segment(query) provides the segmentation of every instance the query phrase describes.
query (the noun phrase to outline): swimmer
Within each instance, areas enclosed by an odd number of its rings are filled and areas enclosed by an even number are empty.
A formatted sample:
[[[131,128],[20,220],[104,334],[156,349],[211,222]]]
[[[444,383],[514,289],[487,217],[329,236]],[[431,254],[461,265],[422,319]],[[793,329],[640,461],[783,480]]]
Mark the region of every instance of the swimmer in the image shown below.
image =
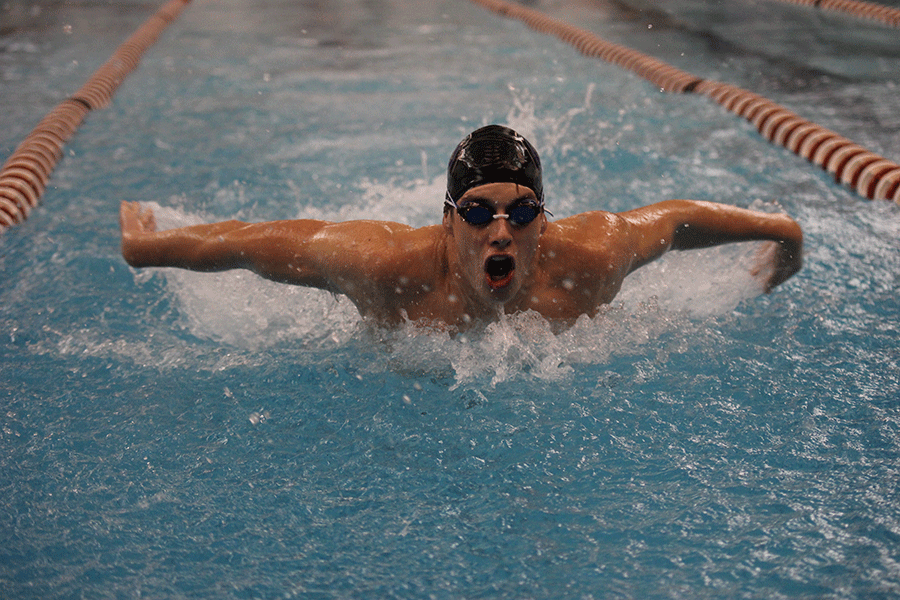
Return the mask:
[[[206,272],[245,268],[276,282],[324,289],[348,296],[365,319],[385,326],[409,321],[461,331],[476,323],[497,320],[500,314],[535,311],[554,324],[566,326],[583,314],[593,316],[615,297],[627,275],[669,251],[702,248],[732,242],[760,240],[768,242],[754,271],[766,293],[796,273],[802,265],[802,230],[788,215],[763,213],[712,202],[670,200],[620,213],[594,211],[550,221],[544,203],[541,166],[537,151],[525,138],[507,127],[492,125],[475,130],[460,143],[450,159],[442,223],[419,228],[391,222],[294,220],[253,223],[230,221],[157,231],[153,214],[136,203],[121,203],[122,255],[132,267],[174,267]]]

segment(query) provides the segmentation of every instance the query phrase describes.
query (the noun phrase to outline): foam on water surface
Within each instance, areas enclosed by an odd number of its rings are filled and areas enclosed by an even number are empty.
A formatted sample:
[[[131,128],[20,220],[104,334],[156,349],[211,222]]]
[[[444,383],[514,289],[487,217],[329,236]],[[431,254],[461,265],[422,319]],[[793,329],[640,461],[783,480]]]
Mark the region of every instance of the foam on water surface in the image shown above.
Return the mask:
[[[561,333],[537,314],[512,315],[459,336],[411,323],[397,332],[371,332],[372,324],[364,324],[350,301],[326,292],[276,284],[245,271],[201,275],[175,269],[139,272],[138,281],[163,276],[182,325],[194,336],[248,351],[288,344],[330,351],[333,344],[359,343],[360,337],[375,335],[391,342],[382,349],[391,356],[375,362],[403,364],[414,370],[452,369],[457,383],[490,381],[491,386],[517,376],[558,381],[571,373],[572,365],[603,363],[612,354],[633,353],[665,333],[682,332],[705,318],[728,315],[743,301],[759,295],[762,283],[752,275],[761,244],[746,244],[671,255],[631,275],[614,303],[592,319],[585,317]],[[422,183],[401,187],[364,181],[361,208],[351,211],[345,208],[331,213],[315,208],[297,217],[336,220],[357,218],[382,219],[404,214],[414,223],[428,218],[415,212],[433,203],[425,199],[440,197],[441,183]],[[160,230],[200,223],[203,219],[175,208],[152,205]],[[368,354],[360,360],[372,361]]]

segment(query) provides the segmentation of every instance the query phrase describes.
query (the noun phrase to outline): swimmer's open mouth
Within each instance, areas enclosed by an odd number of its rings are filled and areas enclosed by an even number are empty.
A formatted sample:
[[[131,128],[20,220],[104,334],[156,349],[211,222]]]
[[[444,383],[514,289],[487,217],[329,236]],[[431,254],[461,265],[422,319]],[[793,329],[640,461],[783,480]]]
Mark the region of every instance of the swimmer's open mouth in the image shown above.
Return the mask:
[[[495,255],[488,258],[485,264],[485,272],[489,286],[493,289],[498,289],[507,285],[511,282],[515,268],[515,261],[513,257],[508,255]]]

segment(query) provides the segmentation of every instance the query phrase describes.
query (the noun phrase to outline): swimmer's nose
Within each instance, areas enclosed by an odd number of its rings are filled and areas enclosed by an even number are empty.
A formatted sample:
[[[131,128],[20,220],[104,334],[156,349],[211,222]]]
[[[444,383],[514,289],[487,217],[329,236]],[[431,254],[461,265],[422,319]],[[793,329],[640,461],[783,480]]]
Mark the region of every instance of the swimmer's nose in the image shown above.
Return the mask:
[[[510,245],[512,241],[511,226],[508,219],[495,219],[489,226],[491,235],[490,242],[492,247],[503,249]]]

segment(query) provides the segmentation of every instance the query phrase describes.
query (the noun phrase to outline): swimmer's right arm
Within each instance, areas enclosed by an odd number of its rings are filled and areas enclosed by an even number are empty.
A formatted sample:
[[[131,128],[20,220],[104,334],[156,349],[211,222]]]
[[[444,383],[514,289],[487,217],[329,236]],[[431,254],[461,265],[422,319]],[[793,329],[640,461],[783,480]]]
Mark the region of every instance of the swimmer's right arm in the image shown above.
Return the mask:
[[[785,281],[802,267],[803,236],[800,226],[786,214],[759,212],[725,204],[687,200],[669,200],[619,214],[630,226],[630,246],[633,258],[632,270],[657,258],[669,250],[684,250],[709,247],[731,242],[752,241],[766,241],[774,244],[768,254],[769,265],[765,268],[754,268],[758,272],[768,273],[763,285],[766,292]]]
[[[211,272],[242,268],[278,282],[324,288],[328,286],[329,282],[310,243],[329,223],[310,220],[286,221],[251,224],[235,221],[198,225],[162,231],[157,231],[152,211],[135,203],[123,202],[120,207],[120,221],[122,236],[122,254],[128,264],[135,267],[177,267],[196,271]]]

